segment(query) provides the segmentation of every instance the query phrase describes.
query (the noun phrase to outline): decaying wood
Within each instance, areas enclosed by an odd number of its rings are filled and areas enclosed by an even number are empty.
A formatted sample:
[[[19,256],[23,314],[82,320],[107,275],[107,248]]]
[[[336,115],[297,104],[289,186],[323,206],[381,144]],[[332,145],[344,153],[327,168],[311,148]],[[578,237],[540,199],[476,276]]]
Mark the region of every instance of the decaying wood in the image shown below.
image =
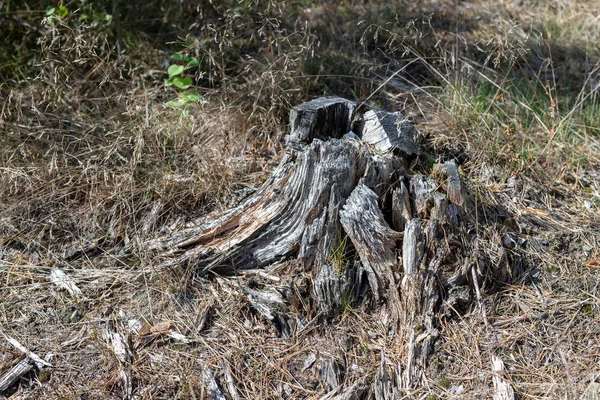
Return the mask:
[[[442,183],[444,186],[449,200],[457,206],[464,208],[471,208],[470,200],[467,189],[462,182],[459,174],[457,164],[453,161],[448,161],[442,164],[438,164],[436,170],[434,171],[434,175],[439,174],[447,179]]]
[[[33,369],[34,365],[33,361],[27,357],[25,357],[22,359],[3,375],[0,378],[0,392],[5,391],[18,381],[22,376],[26,374]]]
[[[406,226],[403,243],[402,255],[404,275],[402,279],[402,299],[403,325],[409,329],[410,335],[408,346],[408,355],[402,381],[403,386],[406,390],[412,388],[419,379],[419,371],[417,365],[417,358],[418,350],[415,335],[416,328],[421,322],[420,318],[422,306],[422,295],[424,284],[424,273],[425,249],[420,219],[415,218],[409,221]]]
[[[203,382],[203,389],[206,388],[207,392],[207,396],[209,399],[222,400],[226,400],[226,398],[218,384],[215,379],[212,369],[205,365],[203,370],[203,374],[202,378]],[[205,398],[202,395],[201,398]]]
[[[492,356],[491,362],[492,364],[493,377],[492,378],[495,391],[493,398],[495,400],[514,400],[515,398],[514,390],[510,384],[502,376],[505,368],[502,360],[496,356]]]
[[[129,343],[123,336],[121,333],[117,332],[109,325],[103,332],[104,338],[109,348],[115,356],[117,363],[118,374],[121,382],[123,397],[125,399],[129,399],[132,397],[133,389],[133,380],[131,371],[133,352]]]
[[[416,173],[410,180],[410,189],[411,197],[414,202],[415,215],[421,218],[425,218],[428,216],[429,212],[433,206],[433,195],[435,192],[437,184],[433,179]]]
[[[376,111],[370,110],[365,113],[363,118],[357,125],[357,130],[363,141],[374,146],[380,152],[398,151],[401,156],[410,157],[418,154],[420,150],[418,143],[418,133],[414,127],[399,113],[390,113],[383,111]]]
[[[76,284],[73,279],[66,274],[61,270],[55,267],[51,272],[49,277],[52,282],[59,287],[65,290],[72,296],[77,299],[83,299],[84,297],[82,292],[80,288]]]
[[[223,366],[223,371],[228,393],[232,400],[240,400],[241,398],[236,387],[234,379],[229,366],[229,361],[223,360],[222,364]]]
[[[369,389],[368,385],[362,382],[356,382],[349,387],[345,388],[341,385],[339,386],[322,397],[318,400],[351,400],[358,399]]]
[[[346,135],[343,139],[332,139],[326,142],[316,139],[302,146],[302,151],[294,150],[292,146],[272,176],[257,193],[221,217],[200,226],[188,229],[150,243],[150,248],[165,249],[169,253],[183,253],[176,259],[178,264],[190,262],[199,263],[202,274],[215,269],[222,273],[232,273],[237,270],[267,266],[297,253],[308,224],[321,214],[328,204],[332,185],[337,184],[341,198],[347,197],[355,185],[360,173],[365,168],[359,164],[364,159],[359,154],[361,145],[351,136]],[[337,112],[330,106],[325,111]]]
[[[342,226],[356,249],[367,274],[372,293],[376,302],[387,298],[391,309],[396,311],[400,310],[400,303],[398,291],[394,282],[393,269],[397,264],[397,260],[393,250],[395,246],[395,241],[400,238],[400,234],[392,230],[386,222],[377,202],[377,194],[363,184],[359,184],[349,197],[343,209],[340,213]]]
[[[46,361],[42,359],[34,353],[28,349],[15,339],[5,334],[1,328],[0,331],[0,336],[4,337],[10,344],[20,351],[26,356],[34,362],[37,368],[41,370],[44,367],[52,367],[52,365]]]
[[[398,188],[394,189],[392,200],[392,224],[394,229],[399,232],[403,232],[407,221],[411,220],[413,218],[413,214],[410,202],[410,195],[403,180],[400,180]]]
[[[147,242],[147,249],[160,252],[167,266],[194,266],[200,275],[214,273],[229,275],[259,268],[269,269],[262,286],[237,285],[237,289],[257,314],[269,321],[280,336],[300,334],[324,315],[328,321],[337,315],[348,298],[371,309],[382,307],[391,334],[403,333],[409,355],[390,378],[387,374],[384,354],[375,392],[376,399],[405,396],[426,382],[427,362],[438,338],[437,320],[444,295],[450,307],[467,307],[471,301],[469,283],[482,284],[470,274],[483,272],[485,254],[477,248],[481,236],[474,230],[476,205],[460,175],[456,164],[452,160],[435,166],[431,175],[409,170],[413,160],[422,153],[417,132],[400,114],[368,110],[363,115],[352,101],[328,96],[293,107],[290,116],[290,133],[286,138],[286,151],[279,165],[265,183],[240,203],[221,215],[194,222],[185,228]],[[318,367],[332,391],[323,398],[351,398],[362,393],[364,385],[341,386],[343,373],[332,360]],[[309,275],[301,290],[309,297],[301,300],[304,314],[290,317],[287,281],[276,273],[283,264],[299,275]],[[222,394],[210,372],[205,374],[205,382],[216,398]],[[499,248],[493,252],[505,271],[510,271],[505,250]],[[495,276],[507,278],[508,273]]]
[[[342,283],[340,274],[344,267],[343,262],[344,243],[341,236],[342,235],[339,213],[342,200],[338,185],[334,184],[331,188],[328,208],[323,211],[323,215],[308,226],[303,238],[298,258],[303,261],[307,269],[314,263],[314,277],[312,283],[313,293],[319,307],[324,313],[329,313],[339,307],[342,294]]]
[[[282,294],[275,288],[266,288],[262,290],[253,289],[249,287],[244,286],[240,288],[254,309],[271,323],[275,330],[280,336],[289,337],[293,331],[293,322],[291,325],[286,317],[284,311],[287,306]]]

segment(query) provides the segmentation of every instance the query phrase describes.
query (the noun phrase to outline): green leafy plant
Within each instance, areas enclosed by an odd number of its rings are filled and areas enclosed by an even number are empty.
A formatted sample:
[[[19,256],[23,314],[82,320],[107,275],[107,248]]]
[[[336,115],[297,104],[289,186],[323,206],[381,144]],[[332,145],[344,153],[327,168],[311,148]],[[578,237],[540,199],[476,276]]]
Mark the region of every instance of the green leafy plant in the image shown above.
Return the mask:
[[[54,23],[57,19],[62,19],[66,18],[69,12],[69,11],[65,6],[61,5],[56,5],[58,6],[48,6],[46,10],[46,21],[49,25],[50,24]]]
[[[164,104],[168,107],[178,109],[181,114],[188,114],[187,108],[190,104],[200,102],[200,96],[196,91],[187,91],[192,85],[192,78],[186,74],[186,71],[198,67],[199,63],[197,58],[186,54],[176,53],[171,56],[172,60],[179,63],[170,65],[167,71],[169,77],[164,81],[165,87],[174,86],[180,90],[183,90],[179,94],[177,99],[168,101]]]

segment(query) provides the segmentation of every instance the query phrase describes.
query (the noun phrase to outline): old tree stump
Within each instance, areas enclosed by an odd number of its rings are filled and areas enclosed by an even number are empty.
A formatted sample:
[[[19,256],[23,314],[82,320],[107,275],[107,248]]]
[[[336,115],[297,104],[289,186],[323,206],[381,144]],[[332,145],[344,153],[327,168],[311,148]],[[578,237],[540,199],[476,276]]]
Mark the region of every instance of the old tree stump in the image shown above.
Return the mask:
[[[510,271],[506,252],[500,242],[493,251],[480,249],[476,204],[460,176],[454,161],[436,164],[428,174],[411,172],[411,164],[421,153],[418,132],[400,114],[373,110],[358,112],[356,103],[340,98],[326,96],[292,108],[290,119],[291,132],[286,138],[286,153],[271,177],[249,197],[217,218],[202,222],[151,241],[147,246],[158,251],[174,266],[193,265],[202,276],[211,273],[228,275],[249,269],[271,269],[291,260],[294,269],[310,276],[305,289],[307,306],[325,322],[334,318],[348,300],[386,315],[391,334],[404,335],[407,345],[407,361],[395,380],[381,379],[377,390],[382,396],[387,391],[408,390],[421,384],[426,364],[438,336],[436,317],[446,309],[458,309],[471,303],[473,288],[482,284],[484,272],[505,281]],[[257,311],[270,320],[280,335],[292,335],[300,323],[285,315],[286,291],[267,287],[262,289],[247,288],[245,293]]]

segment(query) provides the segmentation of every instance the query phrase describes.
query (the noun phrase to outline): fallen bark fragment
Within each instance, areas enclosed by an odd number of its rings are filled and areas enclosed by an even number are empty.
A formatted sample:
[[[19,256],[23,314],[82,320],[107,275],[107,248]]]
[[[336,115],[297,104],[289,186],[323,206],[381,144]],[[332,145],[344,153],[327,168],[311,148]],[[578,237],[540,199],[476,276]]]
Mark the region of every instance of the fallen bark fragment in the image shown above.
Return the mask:
[[[204,385],[203,388],[206,388],[208,397],[209,399],[220,400],[227,400],[221,389],[215,379],[213,371],[209,367],[205,365],[203,371],[203,375],[202,377]]]
[[[30,358],[25,357],[21,360],[8,371],[0,377],[0,393],[8,389],[14,384],[23,376],[33,369],[34,364]]]

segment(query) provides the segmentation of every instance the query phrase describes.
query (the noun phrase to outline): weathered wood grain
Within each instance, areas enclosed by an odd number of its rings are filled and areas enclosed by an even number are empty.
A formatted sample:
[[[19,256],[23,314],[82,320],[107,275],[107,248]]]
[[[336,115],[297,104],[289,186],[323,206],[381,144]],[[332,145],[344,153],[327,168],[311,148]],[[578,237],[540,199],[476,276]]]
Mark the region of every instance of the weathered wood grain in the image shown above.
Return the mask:
[[[6,391],[22,377],[34,368],[34,362],[27,357],[25,357],[16,364],[0,377],[0,392]]]
[[[401,179],[398,187],[394,190],[392,198],[392,225],[395,230],[401,232],[404,230],[406,222],[413,218],[413,213],[410,201],[410,196],[403,179]]]
[[[399,113],[390,113],[383,111],[376,111],[370,110],[365,113],[363,118],[357,125],[357,132],[363,141],[368,144],[372,145],[380,152],[384,152],[396,151],[403,157],[413,157],[420,153],[420,148],[418,144],[418,131]]]
[[[342,226],[356,249],[367,274],[369,283],[376,303],[387,298],[392,313],[397,313],[400,306],[399,296],[394,277],[393,270],[398,264],[394,251],[396,240],[400,238],[400,234],[389,227],[378,205],[377,196],[373,191],[363,184],[359,184],[354,190],[348,199],[343,209],[340,213]]]
[[[315,139],[327,140],[331,138],[340,138],[351,130],[352,122],[356,106],[354,102],[338,97],[322,97],[293,107],[290,113],[290,118],[291,136],[297,137],[301,142],[308,143]]]

